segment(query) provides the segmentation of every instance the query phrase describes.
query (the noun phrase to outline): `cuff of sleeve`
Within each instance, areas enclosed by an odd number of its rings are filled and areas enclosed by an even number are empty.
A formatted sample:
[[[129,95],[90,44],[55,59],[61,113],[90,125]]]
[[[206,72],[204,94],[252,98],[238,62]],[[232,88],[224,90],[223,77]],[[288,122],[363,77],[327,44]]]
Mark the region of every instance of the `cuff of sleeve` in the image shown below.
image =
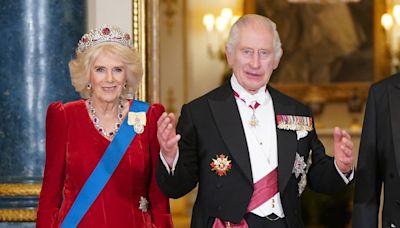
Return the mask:
[[[170,175],[174,175],[175,168],[179,157],[179,149],[178,149],[171,168],[170,166],[169,166],[166,160],[163,156],[161,152],[160,150],[160,158],[166,169]]]
[[[354,176],[354,164],[350,173],[344,174],[340,171],[338,167],[337,168],[336,160],[334,160],[334,164],[337,171],[345,183],[348,184],[353,180]]]

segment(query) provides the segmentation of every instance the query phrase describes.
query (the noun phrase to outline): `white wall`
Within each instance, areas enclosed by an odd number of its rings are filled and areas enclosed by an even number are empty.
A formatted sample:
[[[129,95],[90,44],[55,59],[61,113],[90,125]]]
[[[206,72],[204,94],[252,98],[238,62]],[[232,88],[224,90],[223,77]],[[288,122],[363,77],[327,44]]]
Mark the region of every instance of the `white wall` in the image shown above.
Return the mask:
[[[112,25],[116,26],[120,28],[124,31],[130,33],[132,36],[132,0],[120,0],[116,1],[106,0],[87,0],[87,15],[88,13],[87,29],[90,30],[101,26],[105,24]]]

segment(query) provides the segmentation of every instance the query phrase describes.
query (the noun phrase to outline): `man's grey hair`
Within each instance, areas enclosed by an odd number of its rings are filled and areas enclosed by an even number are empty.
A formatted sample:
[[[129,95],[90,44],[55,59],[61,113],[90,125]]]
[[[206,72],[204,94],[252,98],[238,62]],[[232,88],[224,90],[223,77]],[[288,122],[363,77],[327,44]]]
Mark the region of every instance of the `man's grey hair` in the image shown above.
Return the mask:
[[[248,14],[241,17],[235,22],[231,28],[228,38],[227,43],[227,51],[231,53],[233,53],[239,34],[240,29],[250,23],[255,23],[253,22],[259,23],[272,30],[273,34],[273,44],[275,52],[275,57],[279,60],[283,53],[281,46],[281,41],[274,22],[268,18],[260,15],[254,14]]]

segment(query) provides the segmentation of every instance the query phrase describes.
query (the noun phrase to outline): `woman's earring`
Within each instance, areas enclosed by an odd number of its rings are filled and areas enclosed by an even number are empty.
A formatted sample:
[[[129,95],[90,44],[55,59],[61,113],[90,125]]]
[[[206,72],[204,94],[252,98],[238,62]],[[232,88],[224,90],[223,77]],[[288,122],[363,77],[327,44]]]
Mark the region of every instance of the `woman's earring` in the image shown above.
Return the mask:
[[[127,87],[127,81],[126,81],[123,86],[124,89],[128,88]]]
[[[91,90],[92,86],[91,83],[88,83],[87,85],[87,89],[90,90]]]

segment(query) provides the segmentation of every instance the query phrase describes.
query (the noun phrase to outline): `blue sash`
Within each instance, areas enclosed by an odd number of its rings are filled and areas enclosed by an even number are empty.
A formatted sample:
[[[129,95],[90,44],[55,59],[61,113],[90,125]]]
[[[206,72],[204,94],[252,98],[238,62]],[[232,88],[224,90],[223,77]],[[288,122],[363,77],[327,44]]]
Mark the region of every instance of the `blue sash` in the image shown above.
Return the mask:
[[[114,138],[103,155],[96,167],[87,180],[82,188],[65,218],[61,224],[61,228],[76,227],[97,197],[103,189],[118,165],[130,144],[136,135],[136,132],[133,130],[133,126],[129,126],[127,122],[128,118],[126,117]],[[149,104],[141,101],[133,100],[130,111],[133,112],[148,112]]]

